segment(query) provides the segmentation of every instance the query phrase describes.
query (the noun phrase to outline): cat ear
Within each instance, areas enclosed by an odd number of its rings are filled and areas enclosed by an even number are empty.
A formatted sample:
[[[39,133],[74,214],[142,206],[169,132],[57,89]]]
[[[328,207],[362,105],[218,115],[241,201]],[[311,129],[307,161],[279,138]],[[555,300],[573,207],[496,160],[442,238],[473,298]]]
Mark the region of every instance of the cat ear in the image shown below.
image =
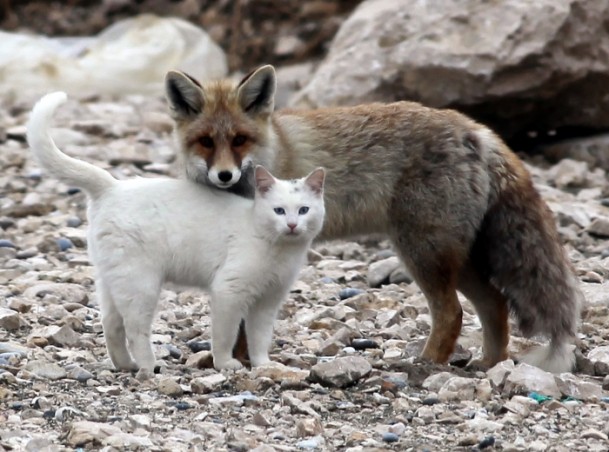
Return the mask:
[[[257,192],[263,195],[269,191],[275,183],[276,179],[272,176],[270,172],[260,165],[255,166],[255,184]]]
[[[202,87],[195,79],[182,72],[175,71],[171,71],[166,75],[165,82],[165,87],[166,95],[173,113],[178,118],[183,118],[198,114],[202,111],[204,102]]]
[[[319,195],[323,194],[324,183],[325,179],[325,168],[319,167],[311,172],[306,178],[305,183],[315,194]]]
[[[249,74],[242,80],[238,86],[238,98],[240,105],[244,112],[256,115],[261,114],[270,115],[274,108],[274,97],[276,89],[276,74],[273,66],[266,65],[261,67]]]

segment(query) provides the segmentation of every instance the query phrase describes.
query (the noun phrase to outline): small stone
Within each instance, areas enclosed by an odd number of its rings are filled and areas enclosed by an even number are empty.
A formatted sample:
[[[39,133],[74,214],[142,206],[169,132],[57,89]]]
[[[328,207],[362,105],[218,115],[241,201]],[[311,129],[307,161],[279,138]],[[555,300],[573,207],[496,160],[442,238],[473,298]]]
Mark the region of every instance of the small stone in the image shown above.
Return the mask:
[[[192,406],[188,403],[183,401],[179,401],[175,406],[178,411],[184,411],[192,408]]]
[[[16,343],[8,341],[9,342],[0,342],[0,353],[18,353],[22,357],[26,357],[28,350],[28,348]]]
[[[308,439],[300,441],[295,445],[300,449],[311,450],[317,449],[324,445],[325,441],[323,437],[321,436],[315,436],[315,437]]]
[[[594,429],[587,429],[581,433],[581,437],[585,439],[594,439],[607,442],[609,439],[608,435],[604,433],[601,431]]]
[[[158,389],[159,393],[172,397],[179,397],[183,395],[183,390],[179,383],[177,383],[174,379],[170,378],[164,378],[159,381],[157,389]]]
[[[54,295],[64,301],[72,303],[78,303],[86,306],[88,302],[88,295],[87,290],[78,284],[66,283],[40,283],[26,289],[22,295],[26,298],[33,299],[42,298],[49,294]]]
[[[361,289],[351,288],[345,288],[340,290],[338,295],[340,299],[340,300],[344,300],[360,294],[365,292]]]
[[[555,379],[559,389],[564,396],[574,398],[578,400],[589,401],[599,401],[603,395],[603,391],[600,384],[584,380],[570,373],[564,373],[555,377]]]
[[[605,238],[609,238],[609,218],[602,217],[594,219],[587,229],[587,232],[595,236]]]
[[[322,425],[319,419],[315,417],[311,418],[299,419],[296,423],[296,432],[298,437],[302,438],[311,436],[322,435],[324,430]]]
[[[294,367],[287,366],[277,362],[271,362],[261,366],[256,367],[251,370],[251,377],[255,379],[262,378],[269,378],[274,381],[280,383],[288,382],[293,384],[303,382],[309,377],[310,372],[307,370],[301,369]]]
[[[400,262],[397,256],[393,256],[370,264],[367,277],[369,286],[372,287],[379,287],[383,284],[389,282],[390,274],[400,266]]]
[[[504,391],[511,394],[518,393],[528,393],[533,391],[538,393],[556,398],[560,398],[561,394],[553,375],[538,368],[524,363],[519,363],[514,369],[506,378],[504,387]]]
[[[363,339],[357,338],[352,340],[350,345],[356,350],[362,350],[375,348],[379,348],[379,344],[373,340],[369,339]]]
[[[4,239],[0,239],[0,248],[16,248],[16,246],[10,240]]]
[[[257,402],[259,398],[248,391],[244,391],[244,392],[236,395],[223,397],[216,397],[208,399],[208,403],[219,406],[231,405],[236,406],[241,406],[249,402]]]
[[[213,356],[211,351],[202,351],[195,353],[187,358],[186,363],[187,367],[203,369],[204,368],[213,368]]]
[[[311,368],[311,372],[309,378],[312,382],[317,382],[323,385],[333,387],[346,387],[369,374],[372,369],[371,365],[365,358],[357,356],[350,356],[337,358],[331,361],[317,364]]]
[[[19,329],[21,325],[20,314],[12,309],[0,308],[0,327],[8,331],[15,331]]]
[[[478,444],[478,436],[476,435],[469,435],[462,437],[457,442],[458,446],[466,447],[468,446],[472,446]]]
[[[81,226],[82,225],[82,221],[80,218],[76,217],[71,217],[67,219],[66,225],[69,227],[73,228],[77,228]]]
[[[211,351],[211,343],[208,341],[204,341],[192,340],[187,342],[187,345],[193,353],[197,353],[201,351]]]
[[[384,432],[382,436],[382,441],[388,443],[394,443],[399,441],[399,435],[396,434],[392,432]]]
[[[422,402],[423,405],[431,406],[436,404],[441,403],[441,400],[439,398],[435,397],[426,397]]]
[[[197,377],[191,381],[191,388],[193,393],[200,394],[205,394],[213,392],[218,391],[225,382],[227,378],[221,373],[216,373],[203,377]]]
[[[65,251],[71,248],[73,248],[74,245],[71,240],[63,237],[59,237],[56,241],[58,247],[60,251]]]
[[[34,360],[27,363],[24,369],[41,379],[56,380],[62,379],[67,377],[66,371],[61,367],[56,364],[38,360]]]
[[[406,432],[407,428],[405,424],[401,422],[396,422],[398,423],[392,424],[389,428],[389,432],[396,434],[396,435],[400,436]]]
[[[489,436],[485,438],[478,444],[478,448],[481,450],[490,447],[494,446],[495,442],[495,438],[493,436]]]
[[[493,367],[487,371],[487,376],[495,386],[499,386],[503,384],[508,374],[514,370],[515,366],[514,362],[509,359],[498,363]]]
[[[169,356],[170,356],[174,359],[180,359],[182,356],[182,351],[177,347],[171,344],[163,344],[163,347],[169,352]]]
[[[105,439],[112,435],[122,433],[119,427],[109,424],[86,421],[81,421],[72,423],[67,439],[68,444],[73,447],[81,447],[88,443],[103,443],[104,439]]]
[[[258,426],[263,427],[268,427],[272,425],[260,412],[255,412],[252,419],[253,423]]]
[[[78,366],[76,366],[69,371],[67,376],[68,378],[76,380],[80,382],[85,382],[90,379],[93,378],[93,374],[90,372]]]
[[[34,330],[29,336],[29,339],[40,338],[44,338],[51,344],[64,347],[73,347],[78,344],[80,338],[78,334],[73,331],[70,327],[66,325],[61,326],[52,325]]]

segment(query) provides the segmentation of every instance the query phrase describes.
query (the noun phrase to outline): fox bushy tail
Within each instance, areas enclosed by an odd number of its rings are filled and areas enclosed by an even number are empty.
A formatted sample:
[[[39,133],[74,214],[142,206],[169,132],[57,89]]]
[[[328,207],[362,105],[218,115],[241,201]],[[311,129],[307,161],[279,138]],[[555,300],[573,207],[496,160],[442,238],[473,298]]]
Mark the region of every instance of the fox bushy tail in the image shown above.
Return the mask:
[[[550,338],[550,345],[535,349],[521,360],[555,373],[572,371],[575,359],[571,344],[575,337],[583,295],[579,287],[579,282],[563,249],[552,212],[534,187],[529,174],[521,161],[497,138],[491,141],[498,163],[490,166],[494,188],[491,203],[482,225],[473,254],[487,274],[491,282],[504,294],[522,332],[527,337],[542,335]]]
[[[27,125],[27,141],[39,163],[50,173],[67,184],[83,189],[90,197],[95,198],[99,196],[117,181],[106,171],[86,162],[70,157],[59,150],[50,135],[50,124],[54,113],[58,107],[66,101],[67,95],[63,92],[55,92],[46,95],[39,100],[34,107]]]

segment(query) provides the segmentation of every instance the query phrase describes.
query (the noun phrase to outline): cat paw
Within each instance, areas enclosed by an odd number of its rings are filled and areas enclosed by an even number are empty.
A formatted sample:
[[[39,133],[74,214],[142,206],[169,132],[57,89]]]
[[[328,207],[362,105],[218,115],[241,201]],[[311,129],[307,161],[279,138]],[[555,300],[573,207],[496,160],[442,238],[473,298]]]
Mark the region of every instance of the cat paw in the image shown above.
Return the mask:
[[[222,361],[216,360],[214,358],[214,368],[217,370],[237,370],[243,368],[243,365],[239,360],[233,358],[226,360]]]
[[[250,359],[252,367],[258,367],[266,365],[270,363],[271,363],[271,361],[268,356],[265,356],[261,357],[254,357]]]
[[[151,379],[155,376],[153,371],[149,369],[142,368],[137,371],[137,372],[135,376],[135,379],[141,382],[143,382]]]

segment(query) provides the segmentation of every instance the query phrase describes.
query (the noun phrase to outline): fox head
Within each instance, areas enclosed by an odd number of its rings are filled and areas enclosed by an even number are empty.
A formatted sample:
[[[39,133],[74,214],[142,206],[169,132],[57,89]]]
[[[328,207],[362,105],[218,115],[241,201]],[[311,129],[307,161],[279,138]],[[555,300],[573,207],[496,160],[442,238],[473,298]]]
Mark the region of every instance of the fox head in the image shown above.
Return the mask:
[[[173,70],[167,74],[165,82],[166,94],[176,125],[175,129],[181,152],[181,156],[187,177],[199,183],[205,183],[224,189],[232,187],[242,179],[245,172],[253,173],[253,164],[273,165],[267,158],[271,117],[274,107],[274,98],[276,87],[276,77],[274,67],[266,65],[252,72],[239,83],[226,80],[213,81],[201,84],[187,74]]]

